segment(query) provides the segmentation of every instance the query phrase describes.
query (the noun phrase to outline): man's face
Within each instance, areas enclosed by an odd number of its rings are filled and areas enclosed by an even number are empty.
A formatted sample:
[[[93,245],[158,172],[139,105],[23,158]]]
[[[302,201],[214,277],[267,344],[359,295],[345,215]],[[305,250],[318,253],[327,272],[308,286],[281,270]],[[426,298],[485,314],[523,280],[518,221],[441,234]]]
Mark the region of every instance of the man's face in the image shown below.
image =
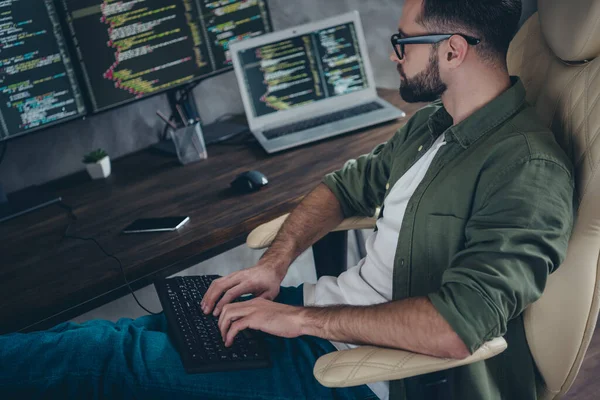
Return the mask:
[[[429,44],[410,44],[405,46],[404,56],[403,60],[399,60],[393,51],[391,58],[397,65],[397,69],[401,77],[400,95],[408,103],[421,102],[430,102],[436,100],[446,91],[447,87],[441,78],[440,73],[437,46]],[[430,34],[424,28],[415,21],[421,10],[423,0],[406,0],[404,7],[402,17],[399,24],[399,32],[401,36],[416,36]]]

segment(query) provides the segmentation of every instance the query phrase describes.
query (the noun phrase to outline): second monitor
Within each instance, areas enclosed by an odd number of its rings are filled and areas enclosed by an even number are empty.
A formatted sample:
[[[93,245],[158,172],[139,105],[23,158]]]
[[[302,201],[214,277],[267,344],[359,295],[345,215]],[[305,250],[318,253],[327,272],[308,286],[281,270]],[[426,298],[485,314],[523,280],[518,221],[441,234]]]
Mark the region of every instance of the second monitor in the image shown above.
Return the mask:
[[[224,1],[196,0],[140,0],[117,2],[94,0],[60,0],[69,30],[76,48],[93,111],[98,112],[187,84],[212,75],[231,70],[230,43],[273,31],[266,0]]]

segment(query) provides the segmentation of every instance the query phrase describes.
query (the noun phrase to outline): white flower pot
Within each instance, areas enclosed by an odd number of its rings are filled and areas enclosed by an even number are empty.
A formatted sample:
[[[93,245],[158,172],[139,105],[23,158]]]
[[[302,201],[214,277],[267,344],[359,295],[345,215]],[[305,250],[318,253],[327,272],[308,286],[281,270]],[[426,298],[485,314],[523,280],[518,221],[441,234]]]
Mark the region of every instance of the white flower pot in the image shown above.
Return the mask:
[[[92,179],[100,179],[107,178],[111,173],[111,164],[109,156],[107,156],[95,163],[86,164],[87,170]]]

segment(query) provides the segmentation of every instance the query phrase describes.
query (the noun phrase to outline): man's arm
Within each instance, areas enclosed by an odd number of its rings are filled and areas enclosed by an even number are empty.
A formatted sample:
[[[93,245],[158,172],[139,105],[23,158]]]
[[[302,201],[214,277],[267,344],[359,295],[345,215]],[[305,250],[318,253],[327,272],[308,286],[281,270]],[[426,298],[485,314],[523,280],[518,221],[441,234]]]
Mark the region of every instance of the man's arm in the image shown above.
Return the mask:
[[[304,308],[300,313],[302,320],[302,334],[320,337],[332,341],[362,345],[370,345],[407,350],[418,353],[439,357],[461,359],[468,357],[470,353],[466,346],[446,321],[437,311],[426,297],[420,297],[363,307],[350,306],[312,307]]]
[[[223,312],[219,319],[219,326],[226,346],[231,346],[236,335],[241,331],[248,328],[262,331],[276,336],[292,338],[304,335],[316,336],[325,339],[345,343],[372,345],[406,350],[438,357],[461,359],[468,357],[470,353],[466,346],[446,321],[436,310],[427,298],[419,297],[370,306],[297,307],[273,302],[263,299],[255,299],[244,302],[225,305]]]
[[[293,261],[303,252],[327,233],[340,224],[344,217],[341,208],[340,203],[330,189],[324,184],[320,184],[311,193],[307,195],[286,220],[272,244],[259,261],[254,267],[234,273],[214,281],[206,292],[200,305],[203,312],[207,314],[212,312],[215,316],[219,316],[224,306],[241,296],[248,293],[267,299],[274,299],[279,292],[280,285]]]
[[[310,193],[304,199],[294,210],[286,220],[269,248],[260,260],[279,265],[284,276],[292,262],[301,254],[342,222],[344,218],[340,204],[336,197],[326,185],[321,183]]]

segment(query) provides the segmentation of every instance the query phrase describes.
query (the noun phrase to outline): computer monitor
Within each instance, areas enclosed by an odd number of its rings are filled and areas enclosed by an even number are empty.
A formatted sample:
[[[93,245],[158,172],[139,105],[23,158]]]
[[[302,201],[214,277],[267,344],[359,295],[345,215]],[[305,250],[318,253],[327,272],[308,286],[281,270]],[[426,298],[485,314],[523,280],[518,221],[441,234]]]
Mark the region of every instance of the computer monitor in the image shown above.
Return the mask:
[[[58,18],[52,0],[35,1],[35,7],[29,1],[19,0],[0,1],[0,141],[9,139],[82,116],[86,113],[85,104],[76,80]]]
[[[136,0],[113,2],[97,0],[60,0],[78,57],[93,112],[98,112],[185,85],[232,69],[229,48],[230,42],[253,37],[273,30],[266,0],[223,1],[197,0]]]

